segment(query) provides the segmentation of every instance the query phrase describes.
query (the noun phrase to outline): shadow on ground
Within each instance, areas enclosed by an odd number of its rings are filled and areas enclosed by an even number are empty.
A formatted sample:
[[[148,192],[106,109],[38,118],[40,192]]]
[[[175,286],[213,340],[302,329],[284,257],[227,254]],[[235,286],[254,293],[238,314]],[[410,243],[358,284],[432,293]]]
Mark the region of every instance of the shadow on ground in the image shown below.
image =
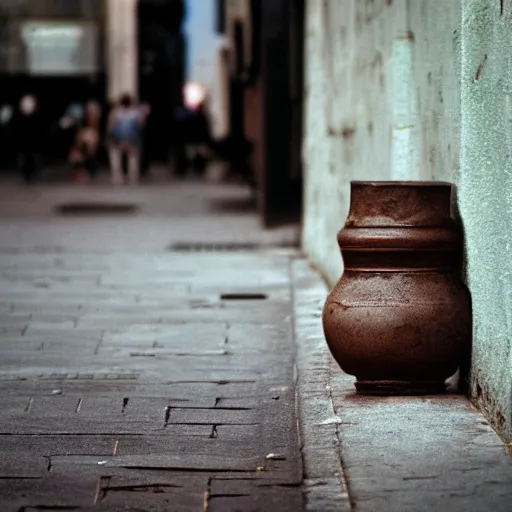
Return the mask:
[[[233,213],[237,214],[244,213],[256,213],[257,205],[256,197],[250,196],[248,197],[232,198],[216,198],[209,201],[209,206],[212,212],[223,213]]]

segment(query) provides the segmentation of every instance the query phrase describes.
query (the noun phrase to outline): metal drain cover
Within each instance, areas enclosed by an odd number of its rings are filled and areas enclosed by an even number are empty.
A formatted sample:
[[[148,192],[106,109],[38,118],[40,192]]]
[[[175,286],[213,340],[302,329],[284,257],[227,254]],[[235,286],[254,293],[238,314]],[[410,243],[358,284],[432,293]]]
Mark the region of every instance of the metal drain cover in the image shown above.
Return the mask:
[[[220,299],[225,301],[230,300],[234,301],[249,300],[264,300],[268,298],[267,294],[254,292],[248,292],[244,293],[239,291],[238,293],[227,293],[221,294]]]
[[[132,214],[138,210],[138,206],[130,203],[104,203],[89,202],[85,203],[68,203],[59,205],[56,209],[57,213],[63,215],[103,215]]]
[[[298,243],[290,242],[281,242],[266,244],[250,242],[223,242],[207,243],[201,242],[193,243],[184,242],[182,243],[175,243],[168,247],[168,250],[174,252],[231,252],[254,251],[259,251],[278,248],[279,249],[296,249],[299,247]]]
[[[258,249],[262,246],[258,244],[249,242],[247,243],[239,243],[235,242],[231,243],[204,243],[201,242],[197,243],[178,243],[171,245],[169,249],[172,251],[183,252],[219,252],[242,251],[249,251]]]

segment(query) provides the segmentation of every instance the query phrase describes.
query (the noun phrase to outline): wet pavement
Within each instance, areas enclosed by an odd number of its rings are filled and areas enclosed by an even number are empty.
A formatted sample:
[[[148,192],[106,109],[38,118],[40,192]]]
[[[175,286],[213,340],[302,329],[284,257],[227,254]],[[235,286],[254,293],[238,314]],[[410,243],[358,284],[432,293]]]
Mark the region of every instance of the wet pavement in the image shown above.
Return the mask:
[[[301,486],[303,473],[296,415],[290,269],[298,229],[293,226],[270,232],[260,231],[256,216],[248,210],[234,215],[217,207],[221,202],[242,205],[247,198],[244,188],[182,183],[168,186],[114,189],[101,187],[42,186],[26,189],[11,184],[2,188],[0,231],[0,409],[0,502],[2,511],[60,510],[217,511],[303,510],[304,504]],[[134,204],[135,211],[59,211],[59,205]]]

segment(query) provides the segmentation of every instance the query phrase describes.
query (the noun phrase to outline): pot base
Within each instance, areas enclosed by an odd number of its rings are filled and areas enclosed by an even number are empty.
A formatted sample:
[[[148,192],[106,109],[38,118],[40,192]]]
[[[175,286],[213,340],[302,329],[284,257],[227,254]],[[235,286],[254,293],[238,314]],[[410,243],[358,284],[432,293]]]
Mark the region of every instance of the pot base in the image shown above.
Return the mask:
[[[446,393],[446,385],[444,381],[399,381],[389,380],[361,381],[357,380],[355,383],[356,391],[361,394],[385,396],[402,396],[425,395]]]

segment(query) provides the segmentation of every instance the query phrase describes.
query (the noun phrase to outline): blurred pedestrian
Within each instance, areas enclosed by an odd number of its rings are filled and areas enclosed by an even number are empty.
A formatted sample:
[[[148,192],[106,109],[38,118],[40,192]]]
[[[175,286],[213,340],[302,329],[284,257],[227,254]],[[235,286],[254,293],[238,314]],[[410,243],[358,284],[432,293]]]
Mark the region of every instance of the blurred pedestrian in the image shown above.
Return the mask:
[[[61,128],[74,134],[72,141],[68,159],[74,171],[74,180],[81,182],[86,182],[95,178],[98,165],[98,154],[100,138],[99,134],[101,117],[101,106],[96,102],[90,99],[83,108],[80,104],[74,104],[69,107],[60,122]]]
[[[207,112],[206,102],[207,98],[206,89],[200,84],[191,82],[185,85],[183,91],[183,106],[178,108],[175,112],[174,121],[176,125],[175,143],[176,147],[176,168],[175,173],[177,177],[185,177],[187,171],[190,166],[199,174],[203,174],[207,163],[212,153],[213,144]]]
[[[124,182],[122,167],[123,157],[126,157],[128,161],[128,179],[131,184],[137,184],[139,180],[140,168],[141,144],[141,134],[148,112],[146,107],[142,108],[136,105],[130,94],[124,94],[121,98],[118,105],[114,107],[110,115],[107,129],[112,183],[117,185]]]
[[[82,104],[75,102],[69,105],[59,123],[65,137],[65,144],[68,149],[68,162],[73,172],[73,179],[80,182],[85,180],[85,170],[83,166],[83,156],[78,144],[78,138],[84,119],[84,110]]]
[[[81,132],[82,149],[84,156],[85,167],[91,179],[95,178],[98,167],[98,155],[100,139],[101,108],[98,102],[92,100],[87,102],[85,107],[84,126]]]
[[[18,166],[22,173],[24,181],[28,184],[34,180],[37,169],[37,161],[40,151],[44,133],[42,120],[37,99],[35,95],[31,94],[26,94],[20,100],[18,109],[15,113],[12,120],[18,156]]]

